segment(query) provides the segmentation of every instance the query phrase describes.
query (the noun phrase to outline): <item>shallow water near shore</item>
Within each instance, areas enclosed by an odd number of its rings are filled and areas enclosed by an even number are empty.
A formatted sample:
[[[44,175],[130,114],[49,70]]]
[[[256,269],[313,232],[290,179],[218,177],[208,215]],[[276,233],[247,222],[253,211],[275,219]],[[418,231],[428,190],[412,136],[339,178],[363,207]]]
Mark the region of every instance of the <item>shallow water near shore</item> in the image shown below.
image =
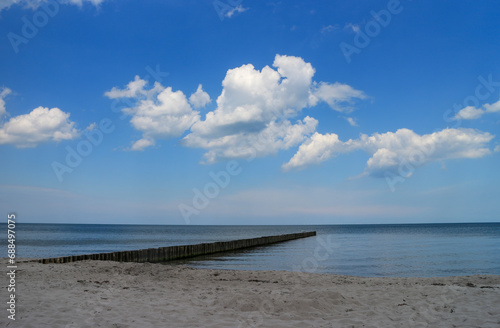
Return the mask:
[[[317,231],[317,236],[261,247],[200,257],[176,262],[200,268],[248,270],[284,270],[360,276],[419,277],[429,277],[483,274],[500,274],[500,223],[475,223],[471,224],[421,224],[387,225],[245,226],[185,226],[114,225],[32,224],[17,224],[17,257],[41,258],[107,252],[240,239],[305,231]]]

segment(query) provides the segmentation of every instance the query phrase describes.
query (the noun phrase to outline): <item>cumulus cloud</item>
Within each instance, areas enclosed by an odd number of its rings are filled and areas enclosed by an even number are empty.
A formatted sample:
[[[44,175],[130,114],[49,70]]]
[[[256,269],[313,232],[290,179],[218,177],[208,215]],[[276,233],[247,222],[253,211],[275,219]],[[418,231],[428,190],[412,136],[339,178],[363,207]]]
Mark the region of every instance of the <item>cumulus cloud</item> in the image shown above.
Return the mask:
[[[5,9],[9,9],[13,5],[19,5],[27,8],[36,9],[41,5],[50,1],[46,0],[2,0],[0,3],[0,11]],[[95,6],[97,6],[106,0],[57,0],[58,3],[67,4],[71,4],[81,6],[85,3],[89,3]]]
[[[180,136],[191,127],[191,125],[199,120],[199,112],[193,110],[186,97],[182,91],[173,91],[171,87],[164,88],[160,83],[156,82],[153,87],[147,89],[147,82],[137,76],[123,89],[114,87],[104,95],[111,99],[129,98],[132,106],[122,109],[122,113],[131,116],[130,123],[137,130],[142,132],[142,137],[139,141],[134,142],[130,150],[142,150],[155,144],[155,139],[166,139]],[[200,89],[199,97],[203,91]]]
[[[19,148],[25,148],[34,147],[41,143],[52,141],[58,142],[62,140],[70,140],[79,136],[79,132],[75,127],[75,123],[69,120],[70,114],[62,111],[58,108],[52,108],[38,107],[28,114],[21,115],[11,118],[0,127],[0,144],[12,144]]]
[[[462,109],[459,112],[458,111],[454,117],[455,120],[463,119],[466,120],[472,120],[481,118],[484,115],[488,113],[500,112],[500,100],[495,103],[491,104],[486,104],[481,108],[477,108],[473,106],[468,106]]]
[[[190,132],[180,141],[185,146],[205,149],[205,162],[212,163],[223,159],[261,157],[298,145],[314,132],[318,123],[317,120],[308,116],[302,119],[296,118],[303,109],[324,102],[337,111],[349,111],[348,106],[356,100],[365,98],[364,93],[346,84],[313,81],[315,70],[312,65],[299,57],[276,55],[272,67],[266,66],[259,70],[250,63],[228,70],[222,84],[222,90],[216,101],[216,108],[206,113],[202,120],[198,109],[205,107],[211,100],[210,95],[204,91],[202,85],[187,99],[182,91],[175,91],[156,82],[152,87],[148,87],[147,82],[137,76],[123,88],[114,87],[104,94],[111,99],[127,99],[127,108],[122,109],[123,113],[131,116],[130,122],[135,129],[142,132],[142,138],[133,143],[130,150],[142,150],[155,145],[156,140],[180,136],[186,131]],[[356,122],[351,118],[351,125]]]
[[[305,142],[300,145],[299,149],[289,162],[283,165],[283,169],[286,170],[302,167],[312,164],[318,164],[332,157],[334,152],[338,153],[343,152],[344,143],[339,140],[338,135],[333,133],[329,134],[321,134],[316,132]]]
[[[223,89],[217,100],[217,109],[206,114],[205,119],[195,122],[191,128],[191,132],[182,141],[185,146],[208,149],[204,159],[209,163],[228,158],[247,158],[253,156],[264,156],[299,144],[315,131],[317,123],[315,119],[307,117],[292,124],[291,119],[299,114],[304,108],[317,105],[322,100],[341,112],[344,104],[352,102],[354,98],[364,98],[364,93],[347,85],[338,83],[314,82],[315,69],[300,57],[276,55],[272,67],[266,66],[259,71],[251,63],[228,70],[222,83]],[[266,140],[266,147],[258,147],[258,140]]]
[[[296,169],[323,162],[335,155],[356,150],[362,150],[371,156],[367,162],[366,173],[378,177],[382,177],[388,174],[398,174],[401,166],[408,163],[413,166],[420,166],[432,162],[463,158],[479,158],[492,153],[487,144],[495,137],[489,133],[470,129],[459,128],[461,129],[445,129],[431,134],[419,135],[410,129],[400,129],[395,132],[377,133],[370,136],[363,134],[357,139],[351,139],[345,142],[339,141],[336,134],[322,135],[317,133],[302,144],[297,152],[288,163],[283,165],[284,170]]]
[[[200,83],[195,93],[191,94],[190,98],[189,96],[189,101],[192,106],[196,109],[199,109],[204,107],[209,103],[211,102],[211,98],[210,98],[209,94],[204,91],[201,84]]]
[[[204,156],[206,163],[213,163],[224,159],[241,158],[251,159],[277,153],[279,150],[286,149],[299,144],[304,141],[306,137],[315,131],[318,121],[315,119],[307,116],[302,121],[298,121],[293,125],[288,119],[280,122],[270,122],[264,129],[257,132],[247,132],[232,133],[219,138],[204,138],[195,134],[188,135],[184,140],[186,145],[204,148],[209,150]]]
[[[486,146],[495,137],[489,133],[475,130],[462,128],[460,129],[445,129],[431,134],[419,135],[408,129],[399,129],[394,133],[390,132],[381,134],[376,133],[369,137],[366,135],[362,135],[358,143],[359,148],[372,155],[367,164],[367,170],[371,175],[382,176],[387,172],[395,173],[399,170],[399,166],[405,161],[415,166],[419,166],[431,162],[463,158],[480,158],[492,152]]]

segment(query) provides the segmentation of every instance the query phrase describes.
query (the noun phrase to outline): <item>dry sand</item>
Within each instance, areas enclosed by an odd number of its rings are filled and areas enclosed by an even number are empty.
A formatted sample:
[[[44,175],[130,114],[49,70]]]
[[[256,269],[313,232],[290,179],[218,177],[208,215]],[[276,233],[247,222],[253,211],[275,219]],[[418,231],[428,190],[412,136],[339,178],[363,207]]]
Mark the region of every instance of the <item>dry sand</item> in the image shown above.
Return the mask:
[[[84,261],[64,264],[18,263],[16,299],[16,321],[8,320],[6,310],[0,318],[0,327],[256,327],[500,327],[500,276],[478,276],[435,278],[372,278],[274,271],[238,271],[195,269],[179,265],[127,263],[96,261]],[[7,299],[5,288],[2,299]]]

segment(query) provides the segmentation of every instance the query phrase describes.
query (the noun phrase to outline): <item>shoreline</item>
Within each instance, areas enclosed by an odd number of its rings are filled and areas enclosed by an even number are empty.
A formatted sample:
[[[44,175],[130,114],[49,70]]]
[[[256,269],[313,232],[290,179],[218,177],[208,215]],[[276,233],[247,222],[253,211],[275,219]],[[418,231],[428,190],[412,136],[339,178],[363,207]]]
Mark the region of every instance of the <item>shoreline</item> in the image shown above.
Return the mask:
[[[380,327],[451,327],[498,327],[500,323],[500,275],[486,275],[422,278],[363,277],[283,271],[247,271],[198,269],[178,264],[126,263],[106,261],[84,261],[61,264],[44,264],[18,259],[16,298],[16,321],[8,320],[6,312],[0,319],[4,326],[29,327],[135,327],[139,325],[147,327]]]

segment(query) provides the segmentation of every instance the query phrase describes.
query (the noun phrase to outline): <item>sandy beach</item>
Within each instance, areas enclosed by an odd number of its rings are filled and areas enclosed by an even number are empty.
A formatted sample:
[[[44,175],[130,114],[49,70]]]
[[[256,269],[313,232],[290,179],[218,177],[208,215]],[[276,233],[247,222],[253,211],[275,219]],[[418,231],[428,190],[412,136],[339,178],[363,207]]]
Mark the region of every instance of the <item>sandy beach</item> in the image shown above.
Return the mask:
[[[9,320],[5,311],[0,320],[1,327],[248,327],[500,327],[500,276],[475,276],[432,278],[367,278],[321,274],[275,271],[239,271],[195,269],[181,265],[98,261],[82,261],[64,264],[19,263],[16,275],[16,321]]]

